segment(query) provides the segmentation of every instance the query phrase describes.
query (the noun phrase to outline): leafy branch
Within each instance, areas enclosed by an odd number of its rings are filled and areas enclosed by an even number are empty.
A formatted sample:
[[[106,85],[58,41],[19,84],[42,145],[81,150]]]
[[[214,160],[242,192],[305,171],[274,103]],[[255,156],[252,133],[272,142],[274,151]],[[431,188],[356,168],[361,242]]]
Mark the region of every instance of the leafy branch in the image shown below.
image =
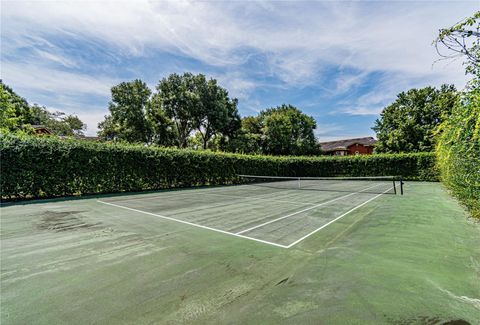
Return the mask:
[[[449,28],[440,29],[438,37],[435,39],[434,43],[437,53],[444,59],[453,59],[465,56],[467,68],[466,73],[474,73],[480,68],[480,11],[477,11],[473,16],[466,19]],[[441,52],[441,46],[447,49],[448,53]]]

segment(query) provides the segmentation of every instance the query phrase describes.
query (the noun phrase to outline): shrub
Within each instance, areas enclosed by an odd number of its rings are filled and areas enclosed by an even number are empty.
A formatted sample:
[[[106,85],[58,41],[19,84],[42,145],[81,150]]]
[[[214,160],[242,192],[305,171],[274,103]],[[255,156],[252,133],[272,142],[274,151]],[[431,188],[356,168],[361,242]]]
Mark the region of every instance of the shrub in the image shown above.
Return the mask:
[[[480,218],[480,87],[477,86],[468,92],[464,93],[462,98],[455,107],[449,119],[440,126],[438,143],[436,149],[438,164],[442,180],[446,185],[459,200],[464,203],[474,217]]]
[[[239,181],[236,174],[246,174],[288,176],[358,176],[401,175],[408,180],[437,180],[437,173],[435,169],[434,154],[428,153],[338,157],[280,157],[252,155],[158,148],[135,145],[98,143],[51,137],[33,137],[10,134],[0,134],[1,174],[0,182],[2,198],[35,198],[113,192],[150,190],[157,189],[209,185],[231,184]]]

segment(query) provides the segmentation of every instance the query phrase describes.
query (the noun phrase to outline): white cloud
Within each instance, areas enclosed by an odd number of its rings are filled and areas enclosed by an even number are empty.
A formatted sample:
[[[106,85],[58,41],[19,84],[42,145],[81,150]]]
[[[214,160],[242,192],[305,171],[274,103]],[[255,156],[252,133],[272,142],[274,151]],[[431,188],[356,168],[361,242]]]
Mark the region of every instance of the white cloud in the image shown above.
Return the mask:
[[[56,93],[71,94],[84,94],[109,96],[111,87],[119,82],[117,79],[101,76],[92,76],[79,73],[69,72],[41,66],[42,65],[36,65],[31,62],[27,64],[8,62],[3,62],[1,71],[2,77],[7,84],[12,84],[24,89],[36,89],[40,91],[48,91]]]
[[[376,106],[372,107],[362,106],[355,106],[353,107],[347,108],[341,111],[342,113],[346,113],[352,115],[376,115],[380,114],[383,108],[383,106]]]
[[[63,66],[69,68],[74,67],[77,65],[72,60],[61,55],[50,52],[44,50],[36,49],[36,53],[39,57],[59,64]]]
[[[248,79],[248,77],[239,72],[231,72],[233,73],[217,74],[213,74],[212,77],[218,80],[219,86],[223,87],[229,91],[230,97],[237,98],[240,100],[248,100],[251,90],[260,85],[255,82]]]
[[[85,134],[90,136],[94,136],[97,134],[98,128],[98,123],[104,120],[104,116],[109,114],[109,113],[105,108],[104,111],[100,110],[101,111],[91,112],[83,112],[76,114],[87,126],[87,130],[86,130]]]
[[[316,71],[326,64],[348,66],[367,71],[377,70],[408,73],[415,75],[432,74],[431,65],[437,56],[431,44],[438,29],[452,24],[472,12],[479,5],[474,2],[436,3],[411,2],[406,5],[377,2],[362,3],[310,2],[301,4],[286,2],[264,4],[239,2],[231,3],[182,1],[168,2],[133,1],[129,2],[87,2],[81,1],[59,2],[16,2],[5,2],[3,13],[5,35],[18,40],[33,35],[46,33],[79,35],[105,42],[130,55],[141,55],[146,47],[181,53],[212,65],[223,66],[235,66],[248,59],[248,54],[236,52],[240,48],[251,48],[267,54],[268,64],[271,72],[289,83],[313,82]],[[456,64],[445,68],[434,67],[434,74],[447,75],[456,80],[463,70]]]
[[[359,85],[364,82],[369,73],[368,71],[364,71],[359,73],[353,74],[340,74],[335,81],[336,85],[335,89],[333,92],[336,94],[341,94]]]
[[[392,85],[381,84],[383,85],[359,97],[350,102],[345,103],[345,107],[333,113],[344,113],[352,115],[377,115],[381,112],[384,107],[393,101],[396,95],[397,91],[392,89]]]
[[[454,83],[461,88],[466,80],[460,62],[432,64],[438,57],[431,43],[439,28],[450,26],[479,8],[477,1],[437,2],[410,1],[406,3],[398,2],[259,2],[135,1],[2,1],[2,79],[17,87],[67,95],[93,95],[108,96],[110,87],[119,82],[115,74],[74,72],[61,70],[71,68],[81,71],[85,62],[77,62],[51,43],[50,38],[81,39],[96,45],[118,62],[117,69],[121,69],[122,58],[141,57],[147,53],[166,52],[200,61],[221,71],[214,75],[232,95],[248,102],[250,93],[260,86],[251,74],[277,78],[288,87],[301,87],[309,85],[338,94],[342,94],[361,85],[372,72],[381,72],[385,79],[366,95],[344,101],[337,111],[356,115],[377,114],[385,104],[394,99],[397,93],[411,87]],[[251,59],[252,53],[262,53],[261,71],[243,71],[241,65]],[[28,59],[20,57],[13,59],[19,49],[32,49],[36,57]],[[81,113],[95,124],[102,113],[98,112],[94,114]],[[326,70],[337,66],[339,74],[327,77]],[[256,109],[250,101],[247,109]]]
[[[332,115],[340,114],[359,115],[378,115],[385,107],[394,102],[397,96],[401,92],[406,91],[412,88],[422,88],[428,86],[434,86],[438,87],[444,83],[455,83],[454,80],[443,79],[441,76],[433,76],[429,79],[424,77],[414,77],[403,74],[389,74],[380,78],[371,90],[357,97],[348,98],[338,102],[338,109],[329,113]],[[457,85],[462,83],[457,80]],[[465,76],[461,75],[458,80]]]
[[[330,135],[333,133],[344,130],[344,127],[340,125],[333,123],[326,124],[318,123],[317,122],[317,127],[315,131],[315,135],[318,137],[322,138]]]

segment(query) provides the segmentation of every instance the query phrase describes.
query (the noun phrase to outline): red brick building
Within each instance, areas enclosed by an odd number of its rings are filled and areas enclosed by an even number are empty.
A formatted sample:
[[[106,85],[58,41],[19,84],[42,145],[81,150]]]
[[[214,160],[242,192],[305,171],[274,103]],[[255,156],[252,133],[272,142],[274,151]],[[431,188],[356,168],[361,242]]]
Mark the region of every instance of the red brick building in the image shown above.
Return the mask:
[[[366,137],[362,138],[347,139],[327,142],[321,142],[319,143],[324,154],[329,155],[342,155],[340,156],[349,155],[359,155],[372,154],[373,150],[376,140],[372,137]]]

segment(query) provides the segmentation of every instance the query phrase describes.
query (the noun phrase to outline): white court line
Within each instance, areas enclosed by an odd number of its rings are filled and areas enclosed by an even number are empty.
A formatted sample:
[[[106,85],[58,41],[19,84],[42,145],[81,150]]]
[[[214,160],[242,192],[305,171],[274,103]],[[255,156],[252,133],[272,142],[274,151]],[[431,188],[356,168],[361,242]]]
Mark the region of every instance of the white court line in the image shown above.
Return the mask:
[[[314,205],[316,203],[306,203],[290,201],[282,200],[278,200],[265,198],[261,198],[246,196],[236,196],[225,194],[207,193],[203,193],[197,192],[195,193],[180,193],[178,195],[160,196],[154,197],[136,198],[121,200],[116,200],[112,202],[118,203],[122,203],[125,201],[130,201],[134,200],[136,202],[155,199],[159,201],[166,199],[173,198],[178,198],[179,195],[189,195],[189,196],[200,195],[207,195],[227,197],[238,199],[236,200],[227,202],[223,201],[217,204],[213,204],[209,203],[207,207],[200,208],[198,207],[184,211],[178,212],[177,214],[189,213],[191,212],[200,211],[204,209],[209,209],[217,207],[228,206],[236,204],[242,204],[256,207],[259,204],[248,201],[253,200],[260,200],[272,202],[277,202],[293,204],[304,206]]]
[[[283,248],[288,248],[287,246],[263,240],[250,237],[237,234],[222,230],[192,223],[185,221],[165,216],[144,211],[123,206],[99,200],[97,202],[108,205],[136,212],[153,216],[160,218],[185,224],[192,226],[209,230],[225,234],[231,235],[237,237],[251,240]]]
[[[297,202],[285,200],[270,199],[261,197],[247,196],[237,196],[225,194],[209,193],[195,193],[198,194],[220,196],[236,198],[256,200],[261,200],[271,202],[277,202],[294,204],[299,205],[315,205],[315,203],[310,203],[306,202],[304,203],[296,201]],[[273,193],[269,193],[267,194],[271,194]]]
[[[224,190],[228,189],[237,190],[241,187],[248,186],[245,184],[242,185],[222,185],[210,187],[206,186],[200,186],[197,188],[181,188],[165,189],[161,189],[153,193],[143,194],[132,194],[134,197],[131,197],[122,199],[121,196],[118,196],[120,199],[112,201],[115,202],[121,202],[135,200],[146,200],[176,197],[182,195],[201,194],[197,191],[205,191]],[[138,195],[139,197],[134,196]]]
[[[266,193],[256,196],[247,196],[237,195],[221,194],[216,191],[212,194],[213,190],[223,190],[228,188],[226,187],[222,189],[220,188],[215,188],[189,189],[184,191],[178,190],[178,193],[168,192],[172,194],[164,195],[157,195],[162,193],[155,193],[158,194],[154,196],[140,197],[135,197],[115,200],[111,202],[120,202],[131,201],[158,200],[172,198],[176,198],[180,196],[208,195],[222,196],[236,198],[240,200],[248,199],[261,200],[272,202],[278,202],[294,204],[301,205],[314,205],[317,203],[303,202],[297,202],[286,200],[269,199],[268,196],[277,195],[280,191],[275,192],[271,193]],[[286,189],[281,192],[290,191],[296,191],[299,189]],[[236,187],[237,190],[240,187]],[[204,190],[201,192],[198,190]]]
[[[131,197],[122,199],[119,195],[120,199],[111,202],[120,202],[136,200],[150,200],[177,197],[180,195],[205,194],[204,192],[222,191],[231,192],[240,189],[248,189],[249,184],[241,184],[239,185],[221,185],[210,187],[206,186],[202,186],[197,188],[184,188],[164,189],[158,190],[158,192],[147,194],[131,194],[133,195],[137,195],[142,197]],[[273,193],[262,194],[259,196],[271,195],[279,193],[277,192]],[[259,189],[250,187],[248,191],[256,191]],[[291,190],[297,190],[296,188]],[[203,193],[199,193],[200,190]]]
[[[372,201],[390,190],[394,188],[392,187],[383,192],[368,200],[353,208],[336,218],[327,223],[311,232],[297,240],[286,247],[289,248],[297,244],[312,235],[331,224],[342,218],[357,209]]]
[[[259,228],[277,221],[283,220],[284,219],[313,209],[330,203],[350,196],[357,194],[377,186],[384,185],[382,184],[378,184],[364,189],[358,192],[351,193],[347,195],[341,196],[331,200],[309,207],[293,213],[277,218],[249,228],[236,233],[237,234],[241,234]],[[382,193],[382,194],[386,192],[391,189],[391,188],[386,191]]]

